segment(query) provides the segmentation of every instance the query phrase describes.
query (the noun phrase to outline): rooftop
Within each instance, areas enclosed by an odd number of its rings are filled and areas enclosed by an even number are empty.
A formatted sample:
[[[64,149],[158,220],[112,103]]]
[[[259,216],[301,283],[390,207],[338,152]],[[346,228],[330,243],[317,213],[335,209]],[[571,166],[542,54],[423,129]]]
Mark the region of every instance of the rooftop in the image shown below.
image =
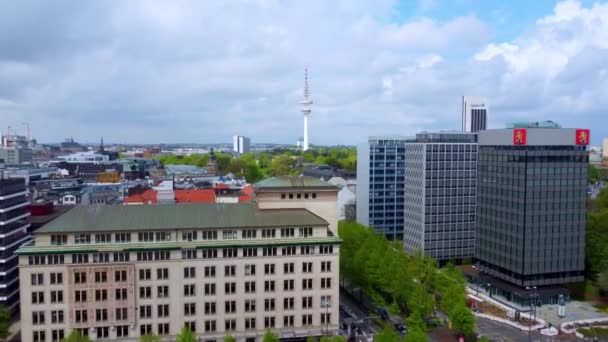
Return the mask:
[[[336,186],[314,177],[304,176],[279,176],[266,179],[254,184],[255,190],[266,189],[285,189],[289,188],[312,189],[316,189],[339,190]]]
[[[38,233],[100,232],[105,231],[184,229],[254,227],[315,226],[328,226],[327,222],[318,216],[305,209],[277,209],[259,210],[255,203],[222,204],[196,203],[183,203],[179,204],[151,205],[108,205],[78,206],[39,229]]]

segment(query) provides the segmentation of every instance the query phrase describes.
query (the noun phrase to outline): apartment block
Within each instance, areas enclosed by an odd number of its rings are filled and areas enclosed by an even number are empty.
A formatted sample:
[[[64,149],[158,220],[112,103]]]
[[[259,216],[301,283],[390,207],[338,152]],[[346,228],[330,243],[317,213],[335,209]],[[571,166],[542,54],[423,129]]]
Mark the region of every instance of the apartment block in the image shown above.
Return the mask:
[[[222,341],[225,335],[232,335],[239,341],[261,341],[265,329],[271,329],[284,338],[303,338],[337,333],[339,314],[339,238],[333,235],[326,220],[304,208],[260,209],[256,203],[220,204],[195,204],[191,203],[141,206],[78,206],[36,231],[32,242],[19,248],[22,340],[27,341],[59,341],[74,328],[94,340],[137,341],[140,336],[151,333],[160,335],[163,340],[173,340],[184,326],[190,327],[201,341]]]

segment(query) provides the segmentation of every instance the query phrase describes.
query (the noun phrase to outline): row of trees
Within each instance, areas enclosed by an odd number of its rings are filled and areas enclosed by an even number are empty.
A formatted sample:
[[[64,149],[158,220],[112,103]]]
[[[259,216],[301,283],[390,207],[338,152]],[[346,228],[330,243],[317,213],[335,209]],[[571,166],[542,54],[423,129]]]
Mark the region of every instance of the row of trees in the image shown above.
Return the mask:
[[[608,294],[608,189],[603,189],[595,200],[591,200],[589,207],[590,211],[587,218],[586,249],[586,263],[587,277],[596,283],[600,290],[604,294]]]
[[[425,322],[434,315],[434,309],[438,305],[442,311],[448,315],[454,329],[464,335],[472,335],[474,331],[474,316],[466,306],[465,290],[466,282],[461,272],[451,265],[439,269],[434,260],[420,254],[408,255],[400,242],[390,242],[382,235],[377,234],[371,229],[354,222],[341,221],[339,225],[339,235],[343,240],[340,252],[340,262],[341,276],[351,285],[359,287],[379,305],[387,306],[392,314],[403,313],[407,315],[408,331],[405,341],[427,341],[425,333],[427,327]]]
[[[334,167],[347,169],[352,171],[356,170],[356,150],[352,148],[322,148],[306,151],[277,149],[272,151],[246,154],[236,157],[221,152],[215,153],[218,171],[222,174],[232,173],[239,177],[245,177],[249,183],[254,183],[270,176],[297,175],[302,171],[304,163],[313,163],[317,165],[328,165]],[[195,154],[188,156],[179,156],[171,154],[156,157],[164,165],[175,164],[205,167],[208,161],[208,154]]]

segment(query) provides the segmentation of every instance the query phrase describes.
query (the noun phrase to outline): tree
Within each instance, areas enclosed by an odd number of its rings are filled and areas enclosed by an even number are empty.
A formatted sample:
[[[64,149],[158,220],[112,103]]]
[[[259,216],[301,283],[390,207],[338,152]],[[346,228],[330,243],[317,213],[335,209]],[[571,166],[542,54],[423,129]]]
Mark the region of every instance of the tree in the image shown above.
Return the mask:
[[[474,334],[475,324],[475,317],[469,308],[467,308],[465,304],[457,304],[452,310],[449,314],[450,319],[452,323],[452,327],[458,332],[466,336]]]
[[[419,328],[418,327],[414,327],[409,329],[407,334],[404,340],[404,342],[425,342],[429,341],[429,339],[425,332]]]
[[[600,272],[598,275],[597,284],[601,292],[602,291],[604,293],[608,293],[608,270],[607,270]]]
[[[288,175],[292,164],[292,160],[289,156],[285,155],[278,155],[273,158],[271,163],[270,170],[271,175],[276,176],[281,176]]]
[[[327,336],[323,336],[320,341],[321,342],[345,342],[345,338],[343,336],[339,336],[339,335],[337,336],[330,336],[332,337]],[[310,336],[308,342],[310,342],[310,338],[312,338],[312,341],[314,341],[314,338]]]
[[[224,338],[224,342],[236,342],[236,340],[233,336],[229,335],[226,335]]]
[[[316,340],[313,336],[309,336],[307,339],[307,342],[316,342]]]
[[[273,331],[268,329],[265,333],[263,337],[263,342],[279,342],[280,340],[278,336]]]
[[[397,334],[393,328],[388,325],[384,327],[382,331],[375,336],[374,341],[377,342],[396,342],[401,340],[401,339]]]
[[[140,342],[160,342],[160,338],[158,335],[152,334],[147,334],[140,337]]]
[[[187,326],[182,328],[181,332],[177,335],[176,340],[176,342],[196,342],[196,336],[192,330],[188,327]]]
[[[6,306],[2,305],[0,305],[0,338],[5,338],[9,336],[10,335],[11,315],[10,311]]]
[[[81,335],[80,332],[76,331],[77,330],[72,330],[68,336],[63,339],[63,342],[90,342],[90,339],[86,336]]]

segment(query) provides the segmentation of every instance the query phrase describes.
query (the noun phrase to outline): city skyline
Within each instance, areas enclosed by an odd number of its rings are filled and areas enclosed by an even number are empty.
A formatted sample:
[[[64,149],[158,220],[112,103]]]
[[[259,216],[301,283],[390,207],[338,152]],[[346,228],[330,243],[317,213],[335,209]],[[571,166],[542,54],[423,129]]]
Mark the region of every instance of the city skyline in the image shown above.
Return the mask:
[[[463,95],[483,96],[493,105],[488,128],[503,128],[508,122],[554,120],[564,127],[598,127],[591,136],[595,146],[608,131],[601,127],[602,109],[606,107],[606,44],[602,32],[608,32],[608,2],[575,1],[551,1],[526,5],[526,15],[518,15],[521,3],[515,2],[508,7],[474,0],[449,3],[427,0],[415,2],[334,3],[312,2],[290,4],[267,2],[217,4],[198,2],[153,3],[141,2],[102,4],[97,3],[35,2],[0,5],[0,31],[16,33],[3,35],[0,62],[0,117],[25,135],[21,122],[30,122],[33,137],[42,142],[59,142],[69,135],[80,141],[95,141],[101,134],[110,142],[137,143],[203,143],[228,142],[235,133],[243,134],[258,142],[295,144],[303,129],[299,102],[302,92],[301,70],[308,64],[315,97],[314,120],[310,120],[311,143],[320,145],[357,144],[374,135],[411,135],[420,131],[454,130],[460,127],[460,102]]]

